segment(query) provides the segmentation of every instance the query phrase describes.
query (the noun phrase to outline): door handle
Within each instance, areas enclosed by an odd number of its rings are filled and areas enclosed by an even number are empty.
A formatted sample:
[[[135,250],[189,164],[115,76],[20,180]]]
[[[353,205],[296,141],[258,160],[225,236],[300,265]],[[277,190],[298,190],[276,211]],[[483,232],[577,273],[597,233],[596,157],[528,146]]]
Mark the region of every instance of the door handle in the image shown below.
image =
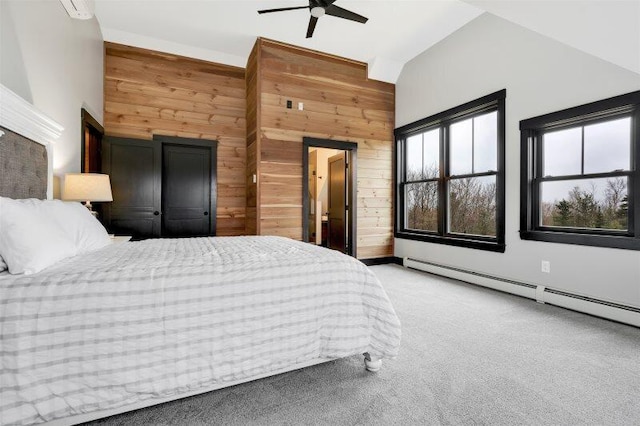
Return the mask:
[[[208,214],[208,213],[206,210],[204,213],[204,216],[207,216]]]
[[[157,216],[161,213],[159,211],[155,211],[154,210],[153,215]]]

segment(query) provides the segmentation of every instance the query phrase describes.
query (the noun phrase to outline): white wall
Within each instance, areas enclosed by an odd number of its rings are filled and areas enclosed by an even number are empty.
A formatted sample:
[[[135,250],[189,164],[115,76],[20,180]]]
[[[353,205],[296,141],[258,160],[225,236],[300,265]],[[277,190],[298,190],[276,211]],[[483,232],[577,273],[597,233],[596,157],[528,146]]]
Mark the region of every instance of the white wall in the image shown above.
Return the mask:
[[[63,133],[53,147],[53,161],[54,175],[60,176],[67,172],[80,172],[81,108],[85,108],[98,122],[103,123],[103,41],[97,20],[72,20],[58,0],[0,0],[0,82],[65,127]]]
[[[525,241],[519,239],[519,190],[520,176],[519,121],[524,119],[640,89],[640,75],[577,50],[489,14],[484,14],[405,65],[396,86],[396,125],[401,126],[502,89],[507,88],[506,110],[506,253],[496,253],[399,239],[395,239],[395,256],[411,257],[553,288],[634,306],[640,307],[640,252],[636,251]],[[540,265],[542,259],[551,261],[551,274],[541,274]]]

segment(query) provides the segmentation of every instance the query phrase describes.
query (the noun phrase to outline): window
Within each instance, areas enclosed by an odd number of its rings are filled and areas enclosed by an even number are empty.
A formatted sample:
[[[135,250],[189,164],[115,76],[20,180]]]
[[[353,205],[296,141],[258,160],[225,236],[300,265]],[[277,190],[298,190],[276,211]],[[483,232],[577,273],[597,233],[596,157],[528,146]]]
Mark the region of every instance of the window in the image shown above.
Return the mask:
[[[553,242],[640,250],[640,230],[635,230],[634,223],[640,223],[633,203],[640,198],[638,185],[640,181],[636,165],[640,163],[640,91],[521,121],[521,238]]]
[[[395,237],[503,252],[505,248],[504,239],[504,104],[507,90],[503,90],[452,109],[396,129],[396,216]]]

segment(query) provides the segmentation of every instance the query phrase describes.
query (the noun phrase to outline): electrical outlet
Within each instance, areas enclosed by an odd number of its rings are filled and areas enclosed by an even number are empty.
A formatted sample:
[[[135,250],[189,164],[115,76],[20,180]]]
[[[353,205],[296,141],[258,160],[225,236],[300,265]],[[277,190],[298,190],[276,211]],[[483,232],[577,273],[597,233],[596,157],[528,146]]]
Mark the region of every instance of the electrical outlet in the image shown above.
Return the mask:
[[[550,273],[550,261],[542,260],[541,263],[541,271],[544,273]]]
[[[303,102],[298,102],[298,109],[299,111],[303,111],[304,110],[304,106]]]
[[[291,100],[287,100],[286,103],[287,110],[288,109],[292,109],[292,102]]]

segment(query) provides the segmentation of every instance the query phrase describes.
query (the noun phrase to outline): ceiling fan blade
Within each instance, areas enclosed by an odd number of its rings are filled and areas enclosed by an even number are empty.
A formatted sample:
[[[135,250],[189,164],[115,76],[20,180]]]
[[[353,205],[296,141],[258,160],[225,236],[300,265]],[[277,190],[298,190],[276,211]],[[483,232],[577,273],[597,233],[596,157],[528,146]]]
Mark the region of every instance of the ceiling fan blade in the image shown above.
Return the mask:
[[[334,3],[337,0],[309,0],[310,2],[310,7],[318,6],[321,7],[325,8]]]
[[[264,10],[259,10],[258,13],[261,14],[268,13],[285,11],[303,9],[307,9],[310,7],[308,6],[297,6],[299,7],[294,7],[280,8]]]
[[[306,38],[311,38],[315,29],[318,18],[311,16],[309,22]]]
[[[362,16],[350,11],[331,4],[325,8],[325,13],[328,15],[350,20],[362,23],[366,23],[369,19],[363,16]]]

